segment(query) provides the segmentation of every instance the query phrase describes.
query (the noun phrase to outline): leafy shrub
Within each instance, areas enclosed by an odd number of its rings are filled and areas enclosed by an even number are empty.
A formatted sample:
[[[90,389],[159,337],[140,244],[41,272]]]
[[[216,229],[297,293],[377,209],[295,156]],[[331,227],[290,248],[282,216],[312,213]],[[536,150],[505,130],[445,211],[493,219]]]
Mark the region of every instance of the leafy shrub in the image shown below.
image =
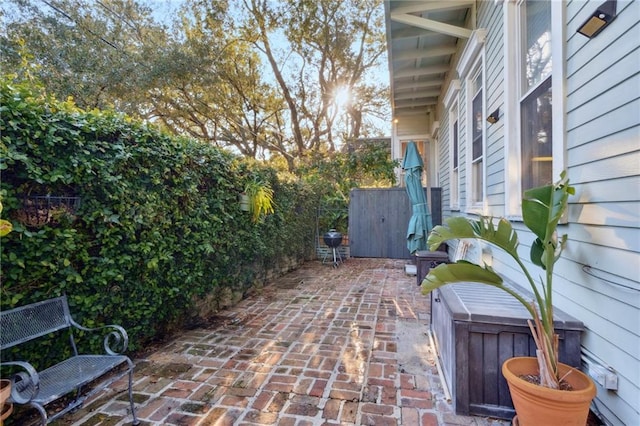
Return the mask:
[[[108,323],[122,324],[130,334],[131,350],[139,349],[192,318],[199,301],[210,297],[218,308],[239,298],[263,280],[267,270],[276,269],[289,259],[302,259],[312,253],[317,198],[305,185],[280,182],[272,170],[261,168],[211,146],[189,139],[172,137],[155,128],[110,111],[82,111],[70,103],[50,99],[28,86],[5,80],[0,83],[0,162],[3,217],[12,220],[14,231],[3,238],[0,248],[2,262],[0,308],[7,309],[67,293],[76,320],[89,326]],[[62,218],[35,225],[19,221],[28,197],[33,195],[79,197],[80,203],[75,211],[63,212]],[[275,212],[254,224],[247,213],[240,210],[239,197],[249,176],[268,182],[273,191]]]

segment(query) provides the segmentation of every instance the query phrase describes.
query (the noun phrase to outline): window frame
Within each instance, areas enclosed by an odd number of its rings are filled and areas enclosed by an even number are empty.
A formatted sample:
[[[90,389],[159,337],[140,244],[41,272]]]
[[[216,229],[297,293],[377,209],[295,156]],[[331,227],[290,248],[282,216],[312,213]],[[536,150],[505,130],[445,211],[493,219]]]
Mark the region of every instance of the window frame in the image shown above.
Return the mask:
[[[448,112],[449,152],[449,167],[448,171],[449,179],[449,206],[451,211],[459,211],[460,209],[460,134],[459,127],[460,123],[458,95],[460,88],[460,80],[455,80],[451,81],[444,97],[444,106]],[[457,147],[458,157],[458,164],[457,171],[454,165],[454,152]]]
[[[525,91],[522,82],[525,71],[523,67],[524,43],[524,30],[522,22],[522,7],[526,0],[508,0],[503,3],[504,35],[504,56],[503,60],[504,70],[505,105],[504,109],[505,147],[505,216],[513,220],[522,220],[522,145],[522,101],[539,87],[541,83]],[[565,2],[556,2],[551,3],[551,46],[552,68],[551,72],[552,112],[552,180],[557,180],[567,165],[565,129],[566,125],[566,88],[564,84],[566,77],[565,47],[566,31],[565,25],[566,7]],[[512,58],[519,58],[515,62]]]
[[[451,162],[450,173],[450,206],[451,210],[459,211],[460,207],[460,154],[459,131],[458,104],[456,101],[450,112],[450,117],[452,121],[450,125],[450,144],[451,148],[450,153]]]
[[[466,108],[465,119],[466,123],[465,154],[465,172],[466,201],[465,212],[475,214],[485,214],[486,210],[486,145],[487,127],[485,118],[486,114],[486,76],[484,50],[483,50],[470,68],[470,71],[465,78],[466,95]],[[475,158],[473,154],[474,148],[474,134],[473,130],[477,117],[474,117],[473,110],[473,104],[477,94],[480,96],[480,118],[479,122],[481,125],[480,145],[481,155]],[[478,184],[474,178],[474,163],[481,161],[480,180],[479,188],[477,188]],[[478,80],[478,76],[481,84],[481,94],[474,86],[474,82]],[[480,194],[476,194],[475,191],[480,191]]]
[[[464,173],[464,186],[460,186],[460,197],[462,202],[462,191],[464,191],[464,212],[472,214],[485,214],[487,201],[486,180],[486,138],[487,129],[485,120],[486,104],[486,70],[485,43],[488,33],[487,29],[480,28],[474,30],[461,55],[456,69],[459,77],[465,82],[465,98],[463,122],[459,120],[459,127],[464,138],[459,137],[460,147],[459,155],[463,150],[465,159],[464,168],[460,174]],[[470,134],[471,126],[471,96],[469,96],[469,83],[478,72],[482,72],[482,121],[483,125],[482,140],[482,155],[483,161],[481,174],[482,178],[482,196],[480,201],[475,203],[470,202],[473,185],[471,164],[471,138]],[[464,130],[461,129],[464,124]]]

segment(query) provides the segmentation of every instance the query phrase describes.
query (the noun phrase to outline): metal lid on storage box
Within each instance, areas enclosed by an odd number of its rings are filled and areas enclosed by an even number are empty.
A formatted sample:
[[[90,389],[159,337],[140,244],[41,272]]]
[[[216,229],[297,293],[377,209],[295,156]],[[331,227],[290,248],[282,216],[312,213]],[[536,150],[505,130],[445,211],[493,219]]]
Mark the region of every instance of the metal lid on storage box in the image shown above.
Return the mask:
[[[447,285],[438,289],[440,293],[440,299],[448,306],[454,320],[459,321],[481,322],[498,324],[526,325],[527,320],[531,318],[529,313],[521,303],[503,290],[489,285],[467,282]],[[567,330],[584,330],[583,323],[558,309],[554,309],[555,321],[555,327]],[[514,284],[504,282],[505,285],[515,290],[527,299],[534,300],[533,294]]]

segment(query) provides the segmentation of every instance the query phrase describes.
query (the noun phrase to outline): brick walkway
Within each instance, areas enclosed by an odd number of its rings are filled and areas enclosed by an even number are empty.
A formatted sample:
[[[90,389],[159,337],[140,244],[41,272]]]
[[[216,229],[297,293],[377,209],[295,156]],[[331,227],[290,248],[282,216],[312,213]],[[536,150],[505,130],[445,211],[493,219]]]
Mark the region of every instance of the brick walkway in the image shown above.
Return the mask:
[[[231,309],[222,312],[215,326],[183,332],[172,341],[145,358],[136,360],[135,387],[138,416],[143,425],[455,425],[506,426],[506,422],[477,417],[456,416],[445,399],[426,332],[429,319],[428,298],[421,295],[414,276],[406,276],[403,261],[379,259],[350,259],[337,269],[317,262],[309,262]],[[125,383],[121,381],[95,401],[57,424],[92,425],[122,425],[131,423]]]

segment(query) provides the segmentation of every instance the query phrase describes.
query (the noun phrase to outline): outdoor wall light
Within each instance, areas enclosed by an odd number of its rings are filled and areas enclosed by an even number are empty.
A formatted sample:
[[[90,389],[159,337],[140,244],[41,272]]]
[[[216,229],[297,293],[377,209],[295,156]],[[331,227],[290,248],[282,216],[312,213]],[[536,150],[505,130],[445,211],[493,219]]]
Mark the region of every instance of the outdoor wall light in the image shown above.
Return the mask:
[[[495,111],[490,114],[487,118],[487,122],[491,123],[489,124],[495,124],[498,120],[499,122],[499,116],[500,112],[498,107]]]
[[[610,23],[616,18],[616,14],[617,0],[608,0],[597,8],[587,20],[578,28],[577,32],[589,38],[595,37],[600,32]]]

